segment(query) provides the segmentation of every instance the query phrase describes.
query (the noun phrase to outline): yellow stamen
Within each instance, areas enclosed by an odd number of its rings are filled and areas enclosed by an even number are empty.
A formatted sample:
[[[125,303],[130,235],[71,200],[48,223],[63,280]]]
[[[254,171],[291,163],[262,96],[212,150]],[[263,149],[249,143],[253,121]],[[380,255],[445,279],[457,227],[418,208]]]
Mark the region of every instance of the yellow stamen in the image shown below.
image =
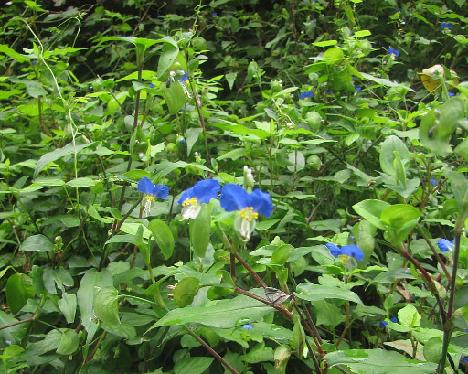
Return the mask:
[[[149,194],[145,194],[144,197],[145,200],[151,202],[155,201],[155,197],[154,196]]]
[[[197,198],[190,198],[183,201],[182,206],[183,207],[192,206],[196,206],[198,203]]]
[[[240,210],[239,213],[240,217],[244,220],[250,221],[257,220],[259,216],[259,214],[258,213],[254,211],[252,207],[248,207]]]

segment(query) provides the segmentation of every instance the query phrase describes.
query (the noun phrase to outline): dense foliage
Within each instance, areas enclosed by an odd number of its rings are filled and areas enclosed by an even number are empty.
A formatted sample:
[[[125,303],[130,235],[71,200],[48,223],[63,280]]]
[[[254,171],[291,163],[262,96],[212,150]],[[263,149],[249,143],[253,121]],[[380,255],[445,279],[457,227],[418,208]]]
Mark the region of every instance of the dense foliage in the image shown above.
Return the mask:
[[[464,231],[468,225],[467,133],[468,85],[463,80],[467,67],[465,0],[271,0],[151,1],[137,0],[82,2],[71,0],[13,0],[4,5],[0,17],[0,300],[0,365],[4,373],[345,373],[463,373],[468,369],[468,243]]]

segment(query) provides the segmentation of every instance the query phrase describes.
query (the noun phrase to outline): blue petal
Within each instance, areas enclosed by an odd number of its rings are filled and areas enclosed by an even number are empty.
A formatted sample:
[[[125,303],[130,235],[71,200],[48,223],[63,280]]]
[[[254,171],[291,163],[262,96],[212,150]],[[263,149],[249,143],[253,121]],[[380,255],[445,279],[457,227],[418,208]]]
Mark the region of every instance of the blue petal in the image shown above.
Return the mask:
[[[304,91],[299,94],[299,98],[302,100],[303,100],[307,98],[313,98],[314,96],[314,95],[313,91],[312,91],[308,90],[310,91]]]
[[[338,256],[343,253],[341,253],[341,249],[335,243],[329,242],[330,243],[326,243],[325,245],[329,250],[331,254],[335,257],[339,257]]]
[[[384,321],[380,321],[379,324],[379,326],[383,328],[384,327],[388,326],[388,322]]]
[[[430,180],[430,183],[432,187],[436,187],[438,184],[438,182],[436,178],[432,177]]]
[[[153,193],[154,185],[149,178],[145,177],[142,177],[138,182],[137,188],[139,192],[141,192],[145,194],[151,194]]]
[[[249,206],[253,208],[255,212],[257,212],[266,217],[270,217],[272,213],[273,206],[270,194],[266,192],[264,192],[260,189],[256,188],[253,192],[249,194]]]
[[[163,185],[154,185],[153,191],[152,194],[153,195],[158,198],[161,199],[166,199],[169,193],[169,189],[167,186]]]
[[[445,252],[452,251],[454,246],[453,242],[446,239],[439,239],[437,243],[439,248],[442,251],[440,252]]]
[[[400,55],[400,54],[399,50],[395,48],[389,47],[388,50],[388,54],[393,55],[396,57],[399,57]]]
[[[196,198],[199,202],[204,203],[208,203],[212,198],[217,198],[220,188],[221,188],[217,180],[213,179],[206,179],[198,182],[193,186],[187,189],[183,192],[181,197],[178,201],[178,204],[182,204],[186,200],[192,198]]]
[[[390,319],[391,322],[395,323],[399,323],[399,321],[397,317],[396,316],[392,316]]]
[[[357,245],[353,244],[349,245],[346,245],[341,248],[342,255],[346,255],[355,258],[357,262],[363,261],[365,256],[363,252]]]
[[[238,185],[234,184],[226,184],[221,191],[220,202],[221,207],[228,211],[233,211],[242,209],[248,207],[249,194],[244,188]]]
[[[246,330],[250,330],[253,329],[253,325],[249,324],[245,324],[247,325],[243,325],[242,328]]]

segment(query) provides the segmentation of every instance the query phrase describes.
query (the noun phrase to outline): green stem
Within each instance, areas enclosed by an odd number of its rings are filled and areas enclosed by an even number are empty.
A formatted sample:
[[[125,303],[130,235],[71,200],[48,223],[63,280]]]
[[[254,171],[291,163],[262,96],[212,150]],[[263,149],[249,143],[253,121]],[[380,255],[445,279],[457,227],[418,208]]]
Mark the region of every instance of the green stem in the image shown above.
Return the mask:
[[[453,328],[452,321],[454,300],[456,289],[456,277],[458,268],[458,264],[460,252],[460,243],[464,220],[464,216],[462,213],[457,220],[454,232],[454,246],[452,262],[452,270],[450,286],[450,292],[445,322],[443,328],[443,337],[441,357],[439,363],[437,373],[442,374],[444,369]]]

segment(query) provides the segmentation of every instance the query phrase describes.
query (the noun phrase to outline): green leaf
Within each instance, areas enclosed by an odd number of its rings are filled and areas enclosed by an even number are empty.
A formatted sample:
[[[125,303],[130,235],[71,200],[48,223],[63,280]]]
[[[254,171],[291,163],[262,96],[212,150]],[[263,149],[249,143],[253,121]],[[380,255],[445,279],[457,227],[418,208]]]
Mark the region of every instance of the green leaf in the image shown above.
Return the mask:
[[[71,329],[60,329],[61,335],[58,347],[57,348],[57,353],[61,355],[68,356],[72,354],[79,348],[80,344],[80,338],[78,334],[75,330]]]
[[[73,323],[75,319],[77,304],[77,298],[75,294],[71,294],[63,293],[61,298],[58,302],[59,309],[60,311],[64,316],[66,320],[69,324]]]
[[[78,144],[74,145],[70,143],[65,146],[61,148],[56,149],[53,151],[41,156],[37,162],[34,174],[34,177],[36,177],[38,173],[44,169],[48,164],[66,156],[73,155],[74,153],[78,153],[83,149],[91,145],[91,143],[87,144]]]
[[[149,223],[148,227],[151,231],[154,239],[166,260],[170,258],[174,252],[175,244],[174,238],[171,230],[164,220],[158,219],[154,219]]]
[[[392,176],[397,176],[398,171],[395,167],[394,161],[397,154],[399,159],[404,166],[410,161],[410,154],[408,149],[404,143],[400,139],[400,138],[394,135],[390,135],[381,145],[379,159],[381,168],[383,171],[385,173]]]
[[[200,128],[190,128],[186,130],[186,132],[187,156],[189,156],[193,147],[196,143],[200,134],[203,130]]]
[[[104,326],[120,325],[119,310],[119,293],[115,288],[111,287],[96,287],[97,289],[94,298],[94,312],[97,318],[101,321]]]
[[[331,39],[333,40],[329,40],[314,42],[313,44],[314,46],[322,48],[323,47],[329,47],[333,46],[337,44],[337,40]]]
[[[338,365],[344,366],[356,374],[387,374],[391,372],[393,374],[433,374],[437,367],[435,364],[422,362],[409,359],[399,353],[392,351],[380,349],[349,349],[345,350],[337,351],[326,354],[325,358],[331,368]]]
[[[157,67],[158,77],[160,78],[165,74],[174,63],[176,60],[179,50],[176,43],[174,41],[174,44],[166,44],[163,49],[160,57],[158,63],[158,69]]]
[[[21,273],[15,273],[9,277],[6,283],[5,290],[6,300],[9,307],[12,313],[15,314],[20,310],[26,305],[27,299],[35,295],[32,279],[28,275]]]
[[[54,250],[54,244],[45,236],[41,234],[37,234],[29,237],[22,243],[19,250],[25,252],[46,252]]]
[[[415,207],[405,204],[397,204],[388,207],[383,210],[380,219],[385,226],[386,233],[386,238],[393,244],[397,245],[404,241],[417,224],[420,217],[420,211]]]
[[[199,282],[197,278],[191,277],[187,277],[178,282],[175,288],[173,293],[174,297],[174,301],[175,301],[178,307],[184,307],[191,304],[194,298],[197,293],[199,286]]]
[[[323,54],[323,59],[327,65],[333,65],[337,64],[343,60],[345,56],[343,51],[341,48],[333,47],[335,48],[330,48],[326,50]]]
[[[356,32],[355,31],[354,37],[357,38],[361,38],[366,37],[372,35],[370,31],[368,30],[361,30]]]
[[[183,359],[177,360],[176,364],[174,368],[174,374],[184,374],[188,373],[193,374],[201,374],[206,372],[214,359],[210,357],[184,357]]]
[[[414,305],[412,304],[407,304],[407,305],[398,311],[398,317],[399,323],[403,326],[411,328],[415,328],[420,327],[420,323],[421,317],[418,311]]]
[[[98,182],[98,181],[89,177],[80,177],[73,179],[65,184],[69,187],[76,188],[86,188],[95,186]]]
[[[95,287],[112,287],[112,276],[108,271],[101,272],[97,272],[93,269],[86,272],[82,278],[80,283],[80,287],[77,293],[78,304],[79,306],[81,323],[85,328],[88,334],[87,337],[87,345],[91,342],[98,328],[97,324],[94,317],[93,306]]]
[[[6,45],[2,44],[0,44],[0,53],[6,54],[9,57],[21,63],[21,62],[25,62],[29,59],[25,56],[17,52],[13,49]]]
[[[315,302],[321,300],[331,299],[335,299],[351,301],[358,304],[362,304],[362,302],[357,294],[351,291],[331,285],[325,285],[309,283],[302,283],[297,286],[295,295],[300,298],[311,302]]]
[[[466,215],[468,211],[468,180],[462,173],[453,172],[448,175],[449,179],[451,188],[456,201],[460,212],[462,216]]]
[[[391,206],[387,202],[375,199],[368,199],[360,202],[354,205],[353,208],[356,212],[358,214],[376,227],[383,230],[385,227],[383,223],[381,222],[380,217],[385,208]]]
[[[191,221],[189,225],[190,238],[190,242],[195,254],[199,257],[204,257],[209,243],[211,227],[211,218],[208,204],[204,204],[201,209],[196,219]]]
[[[209,302],[203,306],[189,306],[172,310],[158,321],[156,322],[155,326],[172,326],[183,325],[189,323],[197,323],[206,326],[224,328],[228,328],[236,326],[239,321],[259,321],[264,315],[273,311],[274,309],[258,301],[244,295],[240,295],[232,299],[227,299]]]
[[[181,83],[177,81],[172,82],[168,88],[164,86],[162,92],[170,114],[175,114],[184,106],[187,101],[187,97],[185,93]]]
[[[434,337],[429,339],[429,341],[424,344],[423,351],[424,357],[429,361],[434,363],[438,363],[440,360],[442,348],[442,339],[438,337]]]

